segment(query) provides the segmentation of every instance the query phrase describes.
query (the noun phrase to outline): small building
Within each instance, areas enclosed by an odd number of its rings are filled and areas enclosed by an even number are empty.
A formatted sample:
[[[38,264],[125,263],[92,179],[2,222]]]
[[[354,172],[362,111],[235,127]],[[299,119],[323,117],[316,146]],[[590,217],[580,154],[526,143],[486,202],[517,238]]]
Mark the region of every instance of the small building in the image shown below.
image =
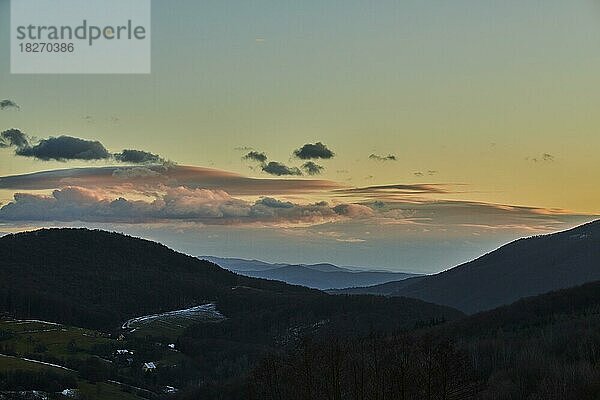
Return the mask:
[[[178,392],[178,391],[179,390],[174,387],[170,386],[167,386],[163,387],[163,393],[168,394],[174,394]]]
[[[144,372],[152,372],[156,371],[156,366],[154,362],[148,362],[143,364],[142,368]]]

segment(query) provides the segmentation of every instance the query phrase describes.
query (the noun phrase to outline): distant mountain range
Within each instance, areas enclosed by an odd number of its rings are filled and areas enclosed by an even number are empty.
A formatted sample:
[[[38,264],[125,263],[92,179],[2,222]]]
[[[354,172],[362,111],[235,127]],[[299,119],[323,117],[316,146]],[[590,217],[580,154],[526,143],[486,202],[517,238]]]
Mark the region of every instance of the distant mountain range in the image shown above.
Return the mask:
[[[473,313],[511,303],[521,298],[536,295],[554,290],[571,287],[600,279],[600,219],[570,230],[553,234],[520,239],[506,245],[475,260],[434,275],[419,277],[368,287],[358,287],[349,289],[329,291],[333,293],[356,294],[373,294],[410,297],[456,308],[467,313]]]
[[[374,271],[363,271],[346,267],[341,267],[326,263],[304,265],[306,264],[287,264],[277,263],[273,264],[255,260],[249,260],[234,258],[222,258],[210,256],[200,256],[199,258],[209,261],[229,270],[245,276],[273,280],[277,280],[292,284],[319,289],[337,289],[361,286],[370,286],[392,281],[397,281],[420,276],[419,274],[378,270]]]

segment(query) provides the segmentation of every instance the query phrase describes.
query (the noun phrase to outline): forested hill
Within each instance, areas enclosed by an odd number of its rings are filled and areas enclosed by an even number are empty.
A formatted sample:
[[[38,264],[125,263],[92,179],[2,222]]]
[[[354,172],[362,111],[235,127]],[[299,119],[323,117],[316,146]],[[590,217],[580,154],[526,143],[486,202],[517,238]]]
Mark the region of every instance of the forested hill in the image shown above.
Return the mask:
[[[416,298],[456,308],[468,313],[473,313],[511,303],[521,298],[594,281],[600,280],[600,219],[567,231],[517,240],[477,259],[435,275],[380,285],[369,288],[356,288],[338,291],[344,293],[373,293]]]
[[[44,229],[38,231],[8,235],[0,239],[0,311],[22,318],[37,318],[79,326],[110,330],[131,317],[190,307],[207,302],[215,302],[226,312],[226,316],[240,318],[243,310],[259,313],[265,312],[277,305],[280,313],[290,319],[279,323],[284,327],[295,318],[300,318],[305,322],[314,324],[315,318],[328,319],[342,312],[349,326],[360,317],[369,324],[386,322],[390,327],[425,320],[456,318],[460,313],[450,308],[407,299],[387,299],[375,301],[367,297],[346,301],[319,291],[278,282],[246,277],[224,270],[215,264],[176,252],[158,243],[106,231],[79,229]],[[389,316],[378,321],[369,317],[383,314]],[[329,311],[312,314],[311,309]]]
[[[37,231],[4,236],[0,241],[0,308],[16,316],[43,318],[83,326],[98,328],[118,324],[123,320],[134,316],[186,307],[207,301],[214,301],[235,286],[244,285],[275,291],[298,292],[309,292],[308,289],[272,282],[246,278],[225,270],[212,263],[200,260],[174,251],[161,244],[119,234],[96,230],[76,229],[46,229]]]

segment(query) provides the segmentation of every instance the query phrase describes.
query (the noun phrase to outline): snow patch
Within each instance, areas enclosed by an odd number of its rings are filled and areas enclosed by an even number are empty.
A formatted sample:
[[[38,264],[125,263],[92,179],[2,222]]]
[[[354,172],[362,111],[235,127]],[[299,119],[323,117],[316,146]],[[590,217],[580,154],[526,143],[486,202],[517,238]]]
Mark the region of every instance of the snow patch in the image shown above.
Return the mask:
[[[217,309],[216,304],[212,303],[206,304],[186,309],[178,310],[162,313],[138,317],[128,320],[122,325],[122,329],[128,330],[132,329],[134,330],[141,325],[145,325],[157,321],[173,319],[191,319],[195,320],[200,319],[204,319],[221,320],[226,318]]]

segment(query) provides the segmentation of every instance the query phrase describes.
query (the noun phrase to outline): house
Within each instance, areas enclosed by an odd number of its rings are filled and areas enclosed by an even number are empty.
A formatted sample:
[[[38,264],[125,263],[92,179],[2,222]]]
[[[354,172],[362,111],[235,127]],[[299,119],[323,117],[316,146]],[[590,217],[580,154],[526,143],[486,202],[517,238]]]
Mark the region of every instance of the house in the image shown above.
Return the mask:
[[[142,368],[144,372],[152,372],[156,371],[156,366],[154,362],[148,362],[143,364]]]
[[[179,390],[174,387],[170,386],[167,386],[163,387],[163,393],[168,394],[174,394],[178,392],[178,391]]]

